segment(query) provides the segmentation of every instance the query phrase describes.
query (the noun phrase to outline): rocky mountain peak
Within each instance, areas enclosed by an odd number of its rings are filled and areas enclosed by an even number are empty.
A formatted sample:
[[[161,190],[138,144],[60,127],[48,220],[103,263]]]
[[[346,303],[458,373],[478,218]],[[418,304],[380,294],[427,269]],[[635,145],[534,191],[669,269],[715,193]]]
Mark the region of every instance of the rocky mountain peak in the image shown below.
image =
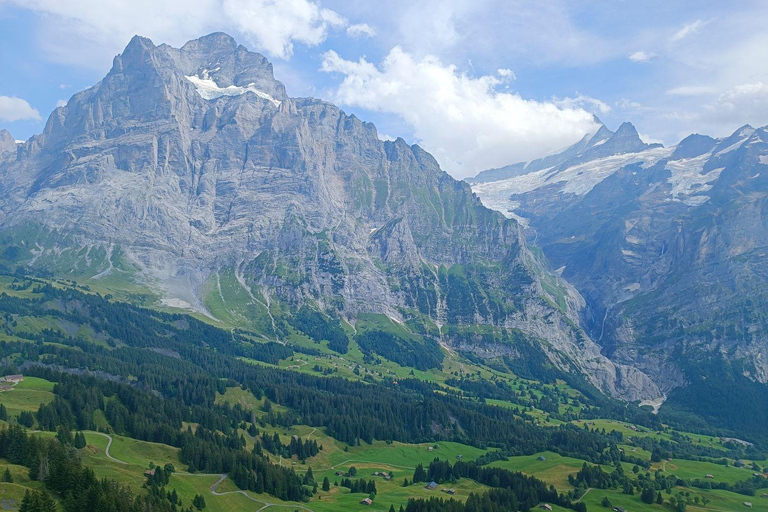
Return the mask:
[[[709,136],[697,134],[692,134],[681,141],[677,146],[671,158],[672,160],[692,158],[702,155],[712,150],[717,143],[717,140]]]
[[[8,131],[4,129],[0,129],[0,154],[5,153],[12,152],[16,152],[16,144],[15,140],[12,135]]]

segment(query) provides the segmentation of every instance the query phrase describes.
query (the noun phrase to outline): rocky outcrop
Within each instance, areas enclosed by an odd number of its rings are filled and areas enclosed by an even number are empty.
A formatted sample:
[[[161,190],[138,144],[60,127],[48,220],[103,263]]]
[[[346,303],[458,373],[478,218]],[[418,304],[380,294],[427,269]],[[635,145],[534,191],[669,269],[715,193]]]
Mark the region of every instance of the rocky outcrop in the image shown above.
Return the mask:
[[[15,140],[12,136],[7,130],[3,129],[4,130],[0,130],[0,154],[7,153],[12,153],[16,151],[16,144]]]

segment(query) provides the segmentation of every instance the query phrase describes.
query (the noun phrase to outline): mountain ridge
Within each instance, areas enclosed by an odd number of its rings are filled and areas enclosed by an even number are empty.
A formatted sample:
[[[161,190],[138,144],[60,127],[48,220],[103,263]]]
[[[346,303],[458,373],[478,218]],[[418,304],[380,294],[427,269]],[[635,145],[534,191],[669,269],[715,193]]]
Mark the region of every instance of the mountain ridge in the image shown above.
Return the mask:
[[[246,318],[270,339],[285,338],[284,320],[303,304],[353,323],[360,314],[380,314],[450,348],[495,357],[521,358],[528,350],[541,351],[560,371],[582,373],[592,385],[631,400],[659,395],[655,385],[639,371],[610,362],[577,324],[582,298],[527,247],[517,224],[484,207],[467,185],[448,176],[425,150],[401,140],[381,142],[374,127],[321,100],[288,97],[266,58],[248,51],[225,34],[215,33],[175,48],[135,36],[104,79],[51,113],[44,132],[21,146],[17,156],[0,161],[0,175],[7,185],[0,196],[0,229],[4,233],[5,261],[89,281],[114,283],[123,288],[137,284],[160,290],[160,304],[186,307],[204,314]],[[221,285],[230,276],[236,291]]]

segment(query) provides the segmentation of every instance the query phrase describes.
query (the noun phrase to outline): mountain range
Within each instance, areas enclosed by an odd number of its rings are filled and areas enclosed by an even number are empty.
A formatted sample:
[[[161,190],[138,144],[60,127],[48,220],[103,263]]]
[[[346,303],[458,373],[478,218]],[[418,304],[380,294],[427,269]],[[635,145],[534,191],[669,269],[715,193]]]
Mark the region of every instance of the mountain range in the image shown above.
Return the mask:
[[[672,147],[643,143],[632,124],[624,123],[614,133],[601,124],[600,129],[566,150],[540,160],[482,172],[469,181],[484,204],[518,220],[558,273],[574,286],[586,300],[580,323],[612,360],[638,368],[651,377],[663,394],[691,402],[691,393],[700,393],[700,410],[723,405],[734,396],[714,400],[732,385],[741,390],[768,381],[768,330],[765,259],[767,253],[768,129],[744,126],[722,140],[694,133]]]
[[[265,338],[285,344],[299,311],[316,311],[334,325],[354,327],[361,318],[376,318],[382,334],[396,327],[407,332],[408,341],[382,335],[383,341],[412,352],[457,351],[477,357],[500,359],[534,374],[548,371],[629,400],[657,398],[661,390],[642,370],[610,360],[579,324],[585,302],[572,286],[555,273],[537,249],[528,246],[519,223],[484,206],[467,184],[451,178],[424,149],[401,140],[381,141],[374,126],[318,99],[289,97],[265,58],[242,47],[226,34],[216,33],[175,48],[135,36],[100,83],[79,93],[50,115],[43,133],[13,147],[3,136],[0,160],[0,259],[8,268],[21,267],[98,286],[150,306],[186,310],[220,323],[253,329]],[[382,355],[387,349],[374,346],[371,350]]]

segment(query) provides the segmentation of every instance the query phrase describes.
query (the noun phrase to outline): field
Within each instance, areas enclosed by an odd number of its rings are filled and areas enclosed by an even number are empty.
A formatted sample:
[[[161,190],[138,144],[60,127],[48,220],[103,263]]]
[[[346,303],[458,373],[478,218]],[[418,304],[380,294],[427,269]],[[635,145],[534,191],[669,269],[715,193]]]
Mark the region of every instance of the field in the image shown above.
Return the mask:
[[[9,418],[18,416],[19,413],[23,411],[35,412],[42,403],[47,404],[54,400],[54,394],[52,393],[53,383],[45,380],[33,377],[25,377],[24,380],[15,385],[12,389],[4,391],[0,391],[0,403],[4,404],[7,409]]]

